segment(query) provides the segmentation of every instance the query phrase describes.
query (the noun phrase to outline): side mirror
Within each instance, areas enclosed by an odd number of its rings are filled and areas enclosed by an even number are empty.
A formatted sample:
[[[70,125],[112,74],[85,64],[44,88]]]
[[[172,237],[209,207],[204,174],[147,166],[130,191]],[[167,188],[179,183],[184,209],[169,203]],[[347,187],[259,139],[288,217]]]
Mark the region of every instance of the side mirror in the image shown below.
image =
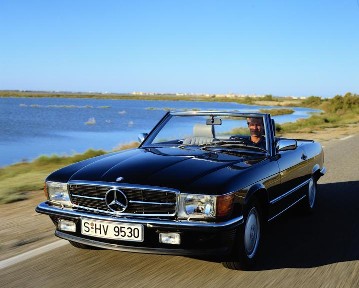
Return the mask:
[[[278,152],[291,150],[295,150],[297,147],[297,141],[292,139],[281,139],[283,140],[279,140],[276,145],[276,151]]]
[[[138,139],[141,144],[148,135],[148,133],[141,133],[138,135]]]

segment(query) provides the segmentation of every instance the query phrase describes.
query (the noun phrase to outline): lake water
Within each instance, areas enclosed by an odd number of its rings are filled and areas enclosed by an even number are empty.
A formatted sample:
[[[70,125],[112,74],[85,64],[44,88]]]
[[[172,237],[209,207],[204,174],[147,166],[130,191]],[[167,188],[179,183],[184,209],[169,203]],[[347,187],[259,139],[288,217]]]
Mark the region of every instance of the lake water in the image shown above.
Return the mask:
[[[111,150],[117,146],[137,140],[138,133],[149,132],[152,128],[162,117],[168,109],[180,111],[187,109],[210,110],[226,110],[230,111],[237,110],[241,112],[255,112],[262,108],[269,109],[275,107],[246,105],[234,103],[213,102],[175,101],[118,100],[88,99],[51,98],[0,98],[0,167],[22,161],[30,161],[39,156],[55,154],[62,155],[70,155],[76,153],[82,153],[90,148],[97,149]],[[290,108],[296,111],[292,114],[274,117],[277,123],[293,122],[300,118],[306,118],[315,110],[304,108]]]

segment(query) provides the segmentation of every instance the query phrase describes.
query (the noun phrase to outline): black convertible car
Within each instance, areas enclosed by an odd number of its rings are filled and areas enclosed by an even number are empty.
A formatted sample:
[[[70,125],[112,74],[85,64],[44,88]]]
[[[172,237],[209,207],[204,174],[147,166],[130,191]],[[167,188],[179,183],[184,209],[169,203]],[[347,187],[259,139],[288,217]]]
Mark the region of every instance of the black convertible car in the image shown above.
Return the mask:
[[[251,269],[256,261],[264,224],[272,220],[297,203],[301,205],[304,211],[311,211],[315,205],[317,181],[325,172],[323,151],[321,145],[310,140],[300,140],[279,138],[275,136],[275,125],[269,114],[199,111],[195,112],[168,112],[150,132],[139,136],[141,143],[138,148],[104,155],[76,163],[52,173],[46,180],[45,191],[49,199],[38,205],[36,211],[50,216],[56,227],[56,236],[68,240],[74,246],[80,248],[102,248],[134,252],[198,256],[219,255],[224,266],[231,269]]]

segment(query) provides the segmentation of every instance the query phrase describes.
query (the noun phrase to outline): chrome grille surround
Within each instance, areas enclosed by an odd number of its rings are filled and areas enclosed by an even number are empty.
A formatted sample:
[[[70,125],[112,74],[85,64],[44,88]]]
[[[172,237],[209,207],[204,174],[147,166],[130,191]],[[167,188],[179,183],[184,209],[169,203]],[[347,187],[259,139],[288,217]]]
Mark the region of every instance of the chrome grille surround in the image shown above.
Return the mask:
[[[169,188],[153,186],[147,186],[119,183],[102,182],[80,181],[70,181],[68,184],[68,189],[73,208],[81,210],[85,210],[103,214],[107,214],[121,216],[137,216],[168,217],[174,217],[177,213],[177,206],[179,194],[178,190]],[[112,211],[106,204],[105,197],[106,193],[112,189],[117,189],[122,191],[126,196],[128,200],[128,206],[125,211],[121,212]]]

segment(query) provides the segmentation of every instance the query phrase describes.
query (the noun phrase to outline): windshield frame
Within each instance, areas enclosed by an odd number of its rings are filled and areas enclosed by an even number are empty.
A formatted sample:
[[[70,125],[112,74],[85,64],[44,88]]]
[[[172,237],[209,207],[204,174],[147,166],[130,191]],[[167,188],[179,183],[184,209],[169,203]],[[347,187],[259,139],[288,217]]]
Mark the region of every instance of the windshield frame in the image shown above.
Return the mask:
[[[266,148],[267,154],[272,154],[271,147],[270,143],[272,143],[272,132],[270,128],[270,115],[263,113],[250,113],[214,111],[192,111],[180,112],[168,111],[164,116],[157,124],[148,135],[145,139],[140,145],[139,148],[143,148],[164,147],[170,147],[162,144],[156,145],[152,143],[157,136],[160,132],[170,120],[173,117],[178,116],[182,117],[205,116],[222,116],[231,117],[229,116],[238,117],[242,117],[251,118],[249,117],[257,118],[262,117],[263,121],[265,140],[266,144]],[[172,147],[177,147],[181,146],[181,143],[173,143]],[[199,145],[197,147],[201,148]]]

